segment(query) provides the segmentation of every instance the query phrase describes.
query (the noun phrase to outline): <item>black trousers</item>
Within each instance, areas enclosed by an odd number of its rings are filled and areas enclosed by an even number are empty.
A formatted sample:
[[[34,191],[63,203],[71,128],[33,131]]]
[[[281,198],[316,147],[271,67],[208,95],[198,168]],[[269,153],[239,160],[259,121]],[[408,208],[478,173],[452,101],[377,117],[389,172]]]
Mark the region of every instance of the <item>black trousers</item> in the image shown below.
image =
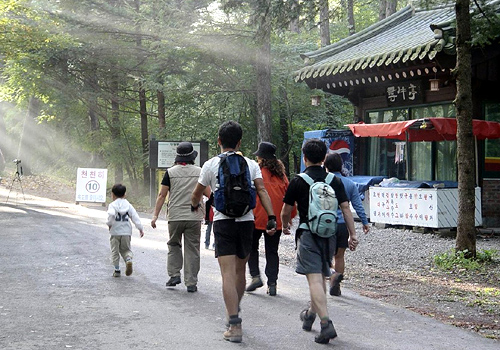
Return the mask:
[[[265,251],[266,260],[265,271],[267,278],[267,284],[269,285],[277,282],[279,269],[279,263],[278,248],[282,231],[281,230],[277,230],[274,235],[270,236],[263,230],[254,230],[253,235],[252,249],[250,255],[248,263],[250,274],[253,277],[260,275],[259,262],[259,242],[262,235],[264,235]]]

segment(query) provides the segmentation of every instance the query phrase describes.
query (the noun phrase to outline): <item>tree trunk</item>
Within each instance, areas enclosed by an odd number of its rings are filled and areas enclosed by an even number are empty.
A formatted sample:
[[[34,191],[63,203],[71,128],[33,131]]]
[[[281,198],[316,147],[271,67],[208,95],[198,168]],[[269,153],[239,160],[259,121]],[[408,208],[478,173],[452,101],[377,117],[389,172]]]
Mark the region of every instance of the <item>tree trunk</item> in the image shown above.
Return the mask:
[[[98,84],[95,69],[90,74],[89,80],[86,83],[86,89],[88,96],[88,114],[90,131],[93,136],[94,139],[100,140],[100,137],[94,137],[100,133],[100,124],[97,111],[98,102],[97,99],[96,88]],[[91,154],[90,167],[94,168],[99,167],[103,163],[99,154],[98,148],[100,148],[98,144],[94,149]]]
[[[157,92],[158,108],[159,129],[159,139],[166,137],[166,133],[165,104],[165,97],[163,91],[158,90]]]
[[[112,92],[111,101],[111,105],[112,121],[110,126],[111,136],[114,142],[119,144],[120,136],[120,123],[119,100],[118,91],[119,87],[117,77],[113,77],[111,83],[111,94]],[[115,173],[115,183],[121,183],[123,180],[123,167],[121,161],[119,160],[121,157],[116,158],[116,155],[114,159]]]
[[[327,46],[331,44],[330,32],[329,23],[329,9],[328,0],[320,0],[319,6],[320,10],[320,31],[321,43],[321,47],[323,47]],[[353,0],[348,0],[351,1]]]
[[[292,0],[291,9],[292,9],[291,20],[290,19],[289,29],[291,32],[299,34],[300,32],[299,21],[299,17],[298,8],[299,10],[298,1],[296,0]]]
[[[38,146],[38,134],[36,130],[36,125],[35,120],[38,116],[40,112],[40,100],[32,95],[29,99],[28,108],[23,125],[22,131],[20,137],[19,146],[17,154],[17,159],[20,159],[24,175],[29,175],[33,174],[34,162],[36,158],[32,151]]]
[[[141,159],[143,178],[143,185],[144,189],[149,188],[150,180],[150,173],[148,165],[145,159],[146,159],[148,152],[148,143],[149,139],[148,128],[147,112],[146,97],[146,91],[142,82],[139,82],[139,102],[140,114],[141,136],[141,140],[142,152]],[[141,23],[139,19],[135,26],[137,35],[136,44],[137,48],[137,52],[138,66],[140,66],[143,60],[142,51]],[[141,0],[134,0],[135,8],[137,15],[140,15],[141,5]]]
[[[471,39],[470,18],[469,0],[457,0],[455,5],[457,28],[457,35],[456,39],[457,49],[456,77],[457,85],[457,93],[455,103],[457,111],[457,148],[459,211],[458,216],[456,246],[456,251],[462,251],[467,250],[467,257],[475,257],[476,253],[475,208],[475,195],[474,191],[475,183],[474,179],[475,175],[475,148],[472,123],[472,98],[471,57],[471,48],[470,43]]]
[[[397,0],[387,0],[386,3],[386,17],[388,17],[396,12],[397,6]]]
[[[141,135],[142,155],[141,160],[143,176],[143,181],[144,189],[149,188],[150,176],[150,172],[147,163],[144,159],[148,153],[148,139],[149,141],[148,128],[147,110],[146,99],[146,92],[141,83],[139,90],[140,113],[141,127]]]
[[[379,7],[379,21],[385,19],[386,17],[387,0],[380,0]]]
[[[289,138],[288,115],[288,98],[286,89],[283,84],[280,88],[279,110],[280,126],[280,137],[281,147],[280,157],[285,167],[286,173],[289,178],[290,175],[290,169],[289,153],[290,149],[289,144]]]
[[[3,105],[8,105],[5,103],[0,102],[0,150],[1,150],[6,162],[8,162],[11,158],[11,154],[12,154],[10,137],[8,137],[6,126],[4,118],[5,110]],[[0,173],[1,175],[1,170]]]
[[[264,10],[260,15],[260,20],[257,32],[257,38],[259,46],[256,61],[257,84],[256,88],[257,92],[257,117],[256,122],[258,133],[258,142],[267,141],[271,141],[272,130],[271,129],[271,76],[270,53],[271,20],[270,9],[270,0],[260,0],[259,8]]]
[[[352,35],[356,33],[355,27],[354,10],[354,3],[353,5],[354,0],[348,0],[347,3],[348,24],[349,30],[349,35]]]

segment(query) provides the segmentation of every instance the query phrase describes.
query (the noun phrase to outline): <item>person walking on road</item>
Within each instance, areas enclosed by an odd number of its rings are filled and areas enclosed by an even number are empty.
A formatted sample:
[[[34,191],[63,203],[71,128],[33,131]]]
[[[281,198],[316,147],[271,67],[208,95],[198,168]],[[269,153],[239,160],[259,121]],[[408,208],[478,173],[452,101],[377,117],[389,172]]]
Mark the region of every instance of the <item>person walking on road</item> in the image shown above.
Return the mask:
[[[222,277],[222,288],[229,328],[223,333],[224,339],[234,342],[242,342],[242,320],[239,314],[239,306],[245,290],[245,268],[251,249],[254,224],[254,216],[251,209],[255,204],[251,200],[256,198],[251,194],[256,192],[268,215],[268,233],[274,233],[276,226],[276,220],[269,196],[264,185],[260,168],[256,162],[238,154],[241,145],[242,131],[240,124],[234,121],[228,121],[219,126],[218,141],[222,154],[212,158],[203,165],[199,179],[191,199],[192,209],[196,211],[202,195],[206,188],[210,187],[214,189],[214,216],[213,229],[215,240],[215,255],[218,260]],[[228,182],[229,178],[225,175],[229,170],[231,174],[239,173],[238,178],[243,175],[245,179],[242,184],[246,191],[242,193],[241,188],[229,187]],[[234,201],[238,196],[242,200],[251,199],[241,207],[245,208],[240,216],[231,208],[225,207],[224,202],[229,200]],[[254,187],[249,188],[252,182]],[[244,174],[240,170],[245,170]]]
[[[277,217],[277,231],[273,234],[268,234],[266,230],[268,218],[267,213],[258,198],[254,211],[255,221],[255,227],[253,233],[253,239],[252,248],[248,262],[249,270],[252,279],[251,283],[247,286],[246,291],[251,292],[264,285],[260,276],[259,261],[259,248],[260,238],[264,235],[266,261],[265,272],[267,279],[267,294],[274,297],[277,293],[277,282],[279,270],[279,261],[278,248],[282,231],[281,217]],[[276,146],[269,142],[261,142],[258,147],[258,150],[254,153],[262,173],[264,185],[270,197],[274,212],[278,214],[281,210],[284,195],[288,186],[289,181],[285,173],[285,168],[282,162],[275,156]],[[292,218],[296,215],[294,211]]]
[[[206,208],[205,209],[205,223],[206,227],[205,238],[205,249],[209,249],[210,245],[210,239],[212,231],[214,213],[213,212],[213,194],[212,192],[209,198],[205,203]],[[213,244],[213,249],[215,249],[215,241]]]
[[[308,218],[309,204],[309,184],[300,176],[296,176],[291,180],[283,201],[284,202],[281,214],[284,234],[290,234],[290,228],[289,223],[292,211],[296,203],[299,212],[300,224],[296,232],[297,252],[297,262],[296,273],[305,275],[308,282],[311,302],[309,307],[303,310],[300,314],[303,330],[310,331],[317,315],[320,319],[321,330],[319,335],[315,337],[315,342],[325,344],[338,335],[329,316],[327,304],[325,278],[330,276],[331,272],[330,267],[335,249],[336,239],[335,235],[325,238],[319,236],[309,230],[301,227],[309,227],[308,223],[313,218]],[[305,173],[314,181],[324,181],[327,175],[326,171],[322,166],[327,150],[325,143],[318,139],[309,139],[304,144],[302,148],[304,162],[306,166]],[[354,223],[348,200],[342,181],[338,178],[334,177],[330,184],[334,191],[350,233],[349,247],[354,251],[358,242],[356,238]]]
[[[363,231],[366,235],[370,229],[369,223],[360,198],[359,192],[354,182],[341,174],[343,163],[341,156],[336,153],[326,155],[324,165],[328,172],[333,173],[336,177],[340,178],[345,188],[346,194],[362,223],[363,227]],[[336,235],[337,239],[336,253],[334,257],[333,264],[334,273],[330,277],[330,286],[329,293],[333,296],[341,296],[341,291],[340,284],[344,277],[345,265],[345,251],[348,246],[349,233],[344,219],[339,208],[338,213],[337,231]]]
[[[113,277],[120,277],[121,273],[120,266],[120,254],[124,260],[126,265],[126,276],[130,276],[133,271],[133,254],[131,248],[132,227],[129,218],[134,224],[139,231],[141,239],[144,235],[143,226],[135,209],[125,198],[126,188],[123,184],[115,184],[111,189],[113,202],[109,204],[107,212],[108,215],[107,224],[109,228],[110,236],[111,257],[114,268]]]
[[[181,269],[184,268],[184,282],[188,292],[192,293],[197,291],[198,274],[200,269],[200,246],[201,226],[203,218],[203,211],[194,212],[190,210],[191,194],[197,183],[201,168],[193,164],[198,153],[190,142],[180,142],[176,149],[175,164],[165,172],[157,199],[152,219],[151,226],[155,228],[158,217],[168,194],[167,215],[169,239],[168,241],[167,272],[170,278],[166,283],[166,287],[174,287],[181,282]],[[210,188],[205,192],[210,196]],[[184,246],[184,257],[183,254],[183,244]]]

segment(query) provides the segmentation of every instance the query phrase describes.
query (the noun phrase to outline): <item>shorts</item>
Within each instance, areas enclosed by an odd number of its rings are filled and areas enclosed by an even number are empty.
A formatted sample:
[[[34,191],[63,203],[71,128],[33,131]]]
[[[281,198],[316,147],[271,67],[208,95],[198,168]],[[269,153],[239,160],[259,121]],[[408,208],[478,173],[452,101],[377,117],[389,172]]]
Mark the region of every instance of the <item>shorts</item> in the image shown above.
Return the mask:
[[[223,220],[218,220],[213,222],[213,229],[215,241],[215,257],[231,255],[236,255],[239,259],[244,259],[248,257],[251,251],[252,247],[254,225],[254,221],[239,221],[237,222],[233,219],[227,219]]]
[[[337,229],[336,238],[337,236],[336,245],[336,249],[341,248],[347,249],[348,247],[348,243],[349,235],[346,224],[344,223],[338,223],[337,225]]]
[[[299,274],[305,275],[313,273],[320,273],[327,277],[331,276],[331,262],[336,250],[336,237],[334,236],[330,238],[322,238],[313,234],[308,230],[301,230],[297,245],[297,261],[296,272]]]

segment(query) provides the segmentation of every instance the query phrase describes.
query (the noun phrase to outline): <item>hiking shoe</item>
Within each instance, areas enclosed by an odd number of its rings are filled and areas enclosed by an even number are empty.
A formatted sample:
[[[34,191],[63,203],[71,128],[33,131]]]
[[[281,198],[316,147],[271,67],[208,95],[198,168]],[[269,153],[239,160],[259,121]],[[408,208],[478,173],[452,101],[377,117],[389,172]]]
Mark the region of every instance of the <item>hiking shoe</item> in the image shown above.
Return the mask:
[[[197,292],[197,286],[195,285],[189,285],[191,286],[187,286],[187,292],[188,292],[192,293]]]
[[[322,324],[321,327],[321,331],[319,335],[315,337],[315,342],[318,343],[325,344],[329,343],[330,339],[333,339],[338,336],[331,320],[330,319],[326,325]]]
[[[302,329],[306,331],[311,331],[311,329],[316,317],[316,314],[314,313],[309,313],[309,309],[307,308],[306,307],[300,314],[300,320],[303,322]]]
[[[271,296],[276,296],[277,292],[277,284],[275,283],[273,283],[268,285],[267,294],[269,294]]]
[[[242,340],[242,332],[241,319],[239,319],[240,323],[234,324],[230,324],[230,325],[226,332],[224,332],[223,336],[225,340],[227,340],[231,342],[235,342],[240,343]]]
[[[126,276],[130,276],[132,274],[133,270],[133,265],[132,260],[128,260],[126,263],[126,270],[125,272]]]
[[[252,282],[248,286],[246,289],[247,292],[255,291],[258,287],[259,288],[263,286],[263,283],[259,275],[254,277],[252,277]]]
[[[340,275],[333,275],[331,276],[330,285],[330,289],[329,291],[330,295],[335,296],[341,296],[340,282],[343,280],[343,274],[338,274]]]
[[[180,276],[173,276],[166,282],[166,286],[168,287],[172,287],[176,286],[176,285],[181,283],[181,280]]]
[[[120,277],[121,275],[121,271],[119,270],[114,270],[113,275],[111,276],[116,277]]]

